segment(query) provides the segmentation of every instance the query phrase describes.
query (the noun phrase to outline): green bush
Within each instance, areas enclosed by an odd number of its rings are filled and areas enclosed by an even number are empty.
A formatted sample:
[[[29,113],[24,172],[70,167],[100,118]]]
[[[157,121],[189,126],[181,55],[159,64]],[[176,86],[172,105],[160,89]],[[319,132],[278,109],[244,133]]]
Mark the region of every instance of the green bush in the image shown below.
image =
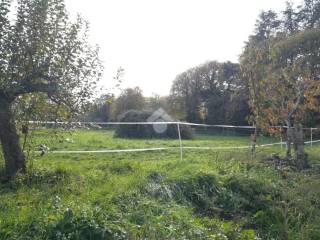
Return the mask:
[[[191,205],[198,216],[220,219],[222,221],[232,221],[237,220],[242,223],[239,225],[244,229],[254,229],[263,236],[285,236],[284,220],[281,212],[275,206],[276,199],[280,199],[280,193],[271,186],[259,181],[241,176],[232,176],[221,181],[217,175],[200,172],[193,176],[170,180],[163,178],[161,174],[153,172],[148,178],[146,185],[142,188],[142,192],[148,195],[165,201],[174,200],[178,203]],[[234,236],[229,239],[237,239]]]
[[[14,178],[9,181],[5,181],[1,182],[0,180],[0,189],[3,191],[16,191],[20,188],[27,187],[49,187],[49,188],[60,184],[69,182],[71,178],[71,174],[65,169],[61,168],[58,168],[54,170],[49,170],[44,168],[42,169],[34,169],[26,174],[17,174]]]
[[[73,210],[69,208],[62,212],[61,209],[56,209],[57,215],[57,219],[54,215],[50,215],[52,219],[48,219],[48,216],[43,218],[34,216],[15,223],[14,226],[4,225],[0,229],[0,240],[12,239],[35,240],[45,239],[52,240],[66,240],[68,239],[85,240],[89,239],[94,240],[123,240],[128,239],[126,231],[118,224],[114,223],[109,219],[113,217],[96,208],[91,211],[74,212]]]
[[[101,218],[100,214],[94,214],[99,216],[91,216],[85,212],[80,216],[76,216],[71,209],[67,209],[64,213],[63,218],[56,222],[50,225],[47,231],[49,235],[49,239],[77,239],[81,240],[90,239],[94,240],[103,239],[126,239],[125,233],[123,231],[111,229],[107,224],[103,223],[103,219],[98,219]]]
[[[207,215],[212,215],[217,209],[214,203],[215,199],[218,197],[221,187],[215,176],[210,174],[201,173],[196,176],[190,178],[180,179],[176,181],[171,184],[171,188],[174,189],[175,194],[174,195],[177,201],[186,200],[192,204],[197,212]]]
[[[173,124],[168,124],[165,131],[163,133],[159,133],[155,131],[153,125],[149,124],[147,125],[119,125],[117,128],[114,136],[121,138],[170,138],[175,139],[179,138],[178,130],[177,125]],[[151,113],[153,112],[145,111],[130,110],[125,113],[120,117],[119,122],[147,122],[149,117],[153,114]],[[186,139],[192,139],[193,135],[193,131],[189,126],[185,125],[180,125],[180,130],[181,138]]]

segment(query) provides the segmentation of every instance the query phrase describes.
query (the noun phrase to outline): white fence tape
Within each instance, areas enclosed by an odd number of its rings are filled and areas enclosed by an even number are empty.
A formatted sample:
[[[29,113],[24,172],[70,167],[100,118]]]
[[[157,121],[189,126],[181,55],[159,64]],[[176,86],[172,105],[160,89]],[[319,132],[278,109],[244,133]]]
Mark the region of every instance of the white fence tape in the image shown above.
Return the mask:
[[[183,149],[206,150],[224,150],[245,149],[249,149],[252,147],[249,145],[244,146],[226,147],[204,147],[182,146],[182,143],[180,129],[180,125],[198,126],[207,127],[235,128],[246,129],[253,129],[256,127],[248,126],[243,126],[221,125],[216,125],[202,124],[182,122],[71,122],[37,121],[29,121],[30,124],[36,124],[69,125],[67,124],[80,126],[83,125],[93,125],[91,126],[100,125],[161,125],[165,124],[172,125],[177,125],[179,136],[179,147],[172,147],[150,148],[128,149],[116,149],[94,150],[72,150],[68,151],[66,150],[62,150],[48,151],[48,153],[61,154],[72,154],[95,153],[116,153],[137,152],[160,151],[168,150],[173,149],[180,149],[180,159],[182,160]],[[278,145],[282,145],[286,143],[281,141],[281,142],[267,144],[257,145],[257,148],[273,146]],[[307,144],[311,144],[315,143],[320,142],[320,140],[313,141],[312,136],[312,131],[320,128],[303,128],[306,130],[311,130],[311,141],[304,142]],[[269,126],[272,128],[287,128],[280,126]],[[40,153],[42,151],[36,151]]]
[[[56,121],[58,122],[52,121],[29,121],[30,124],[46,124],[55,125],[53,124],[62,125],[69,125],[67,124],[74,125],[161,125],[165,124],[172,125],[178,125],[176,124],[183,125],[195,126],[210,127],[233,128],[254,129],[256,128],[252,126],[244,126],[224,125],[216,125],[204,124],[192,123],[175,121],[169,122],[117,122],[68,122]],[[268,126],[271,128],[288,128],[285,126]],[[316,130],[320,129],[320,128],[302,128],[305,130]]]
[[[156,151],[173,150],[177,149],[196,150],[225,150],[246,149],[251,149],[251,145],[246,145],[246,146],[224,147],[195,147],[191,146],[173,147],[150,148],[128,149],[115,149],[93,150],[69,150],[71,151],[63,150],[59,150],[49,151],[46,153],[59,154],[69,154],[100,153],[117,153],[138,152],[147,152]],[[278,143],[273,143],[267,144],[257,145],[256,148],[260,148],[273,146],[283,144],[287,144],[284,142],[276,142]],[[312,142],[315,143],[320,142],[320,140],[317,140]],[[309,141],[304,143],[306,144],[310,144],[311,142]],[[36,152],[41,153],[41,150]]]
[[[81,153],[117,153],[134,152],[138,152],[155,151],[167,150],[170,148],[145,148],[143,149],[114,149],[96,150],[73,150],[69,151],[65,150],[48,151],[48,153],[57,153],[64,154]],[[39,153],[42,151],[36,151]]]

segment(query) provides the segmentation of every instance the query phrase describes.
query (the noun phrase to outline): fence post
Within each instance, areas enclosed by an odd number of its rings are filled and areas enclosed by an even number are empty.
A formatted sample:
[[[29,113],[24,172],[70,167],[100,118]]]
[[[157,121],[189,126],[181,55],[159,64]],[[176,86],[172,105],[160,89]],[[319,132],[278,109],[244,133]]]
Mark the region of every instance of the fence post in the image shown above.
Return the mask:
[[[282,134],[283,130],[281,126],[280,129],[280,138],[281,152],[283,148],[283,143]]]
[[[180,150],[180,158],[181,162],[183,159],[183,155],[182,142],[180,129],[180,125],[181,124],[177,123],[178,133],[179,138]]]
[[[311,126],[311,137],[310,135],[311,141],[311,148],[313,145],[313,128]]]

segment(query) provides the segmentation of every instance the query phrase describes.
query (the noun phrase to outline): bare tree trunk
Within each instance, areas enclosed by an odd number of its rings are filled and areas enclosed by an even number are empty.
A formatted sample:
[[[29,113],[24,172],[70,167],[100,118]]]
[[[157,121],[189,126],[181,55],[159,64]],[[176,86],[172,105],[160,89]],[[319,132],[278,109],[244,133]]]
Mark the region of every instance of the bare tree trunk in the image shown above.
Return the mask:
[[[291,146],[293,137],[293,133],[290,121],[286,121],[287,129],[286,136],[287,134],[286,143],[286,158],[288,159],[292,159],[292,153],[291,155],[292,150]]]
[[[16,130],[12,114],[10,108],[10,101],[4,98],[0,98],[0,139],[5,162],[6,173],[11,176],[15,175],[18,172],[25,172],[26,168],[25,157],[19,143],[19,137]]]
[[[307,155],[304,150],[304,142],[303,129],[301,124],[296,124],[294,128],[294,141],[295,159],[295,164],[298,169],[303,169],[308,167],[307,156]]]
[[[253,134],[251,134],[251,157],[254,158],[256,157],[256,149],[257,135],[258,135],[257,131],[257,127],[256,126]]]

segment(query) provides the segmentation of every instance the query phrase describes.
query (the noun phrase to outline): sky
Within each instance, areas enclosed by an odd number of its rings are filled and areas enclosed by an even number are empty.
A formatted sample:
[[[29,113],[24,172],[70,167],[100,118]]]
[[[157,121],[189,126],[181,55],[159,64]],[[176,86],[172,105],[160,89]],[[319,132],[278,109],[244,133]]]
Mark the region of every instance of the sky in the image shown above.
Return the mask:
[[[90,24],[90,41],[100,46],[100,55],[104,65],[104,75],[100,84],[110,92],[115,84],[113,79],[119,66],[125,69],[121,88],[140,86],[145,96],[149,96],[153,94],[168,95],[172,82],[178,74],[190,68],[211,60],[237,62],[245,42],[253,31],[256,20],[261,11],[271,9],[278,11],[283,10],[285,5],[285,0],[66,0],[67,8],[71,15],[79,12]]]

